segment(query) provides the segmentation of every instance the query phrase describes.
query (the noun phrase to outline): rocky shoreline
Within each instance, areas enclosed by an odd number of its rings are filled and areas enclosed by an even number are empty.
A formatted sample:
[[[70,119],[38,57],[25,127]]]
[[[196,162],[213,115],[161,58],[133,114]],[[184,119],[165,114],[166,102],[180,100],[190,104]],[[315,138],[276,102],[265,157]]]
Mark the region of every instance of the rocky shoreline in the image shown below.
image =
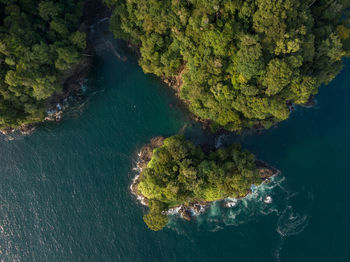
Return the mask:
[[[181,104],[182,105],[193,120],[201,124],[203,129],[208,130],[212,129],[211,128],[211,120],[201,118],[189,110],[190,103],[180,97],[180,93],[183,83],[182,75],[186,70],[186,61],[179,69],[177,75],[173,77],[161,77],[161,80],[175,92],[175,95],[178,99]]]
[[[142,170],[147,167],[148,162],[151,160],[153,151],[154,149],[163,145],[165,138],[161,136],[151,139],[150,143],[142,147],[138,155],[138,160],[136,164],[139,173],[134,177],[131,185],[130,186],[131,193],[135,196],[140,203],[145,206],[148,206],[148,199],[138,192],[138,185],[140,182]],[[228,208],[232,207],[237,203],[237,199],[226,198],[210,202],[206,201],[197,201],[184,206],[184,204],[177,206],[169,208],[166,212],[168,214],[179,214],[184,220],[190,221],[197,215],[205,211],[213,202],[225,200],[224,206]],[[259,171],[259,175],[263,183],[269,183],[272,177],[278,175],[280,171],[270,166],[264,162],[256,159],[256,165]],[[210,146],[205,146],[207,153]],[[243,198],[253,192],[249,191]]]
[[[95,50],[91,38],[91,31],[90,29],[93,24],[102,17],[110,16],[110,10],[103,4],[102,0],[86,0],[84,5],[83,12],[81,19],[81,24],[79,28],[80,31],[86,33],[86,42],[87,46],[82,55],[82,59],[76,64],[69,69],[62,75],[61,80],[63,88],[61,92],[53,95],[47,102],[47,115],[43,121],[61,121],[63,114],[63,106],[69,97],[81,94],[84,81],[92,69],[93,63],[93,58],[95,55]]]
[[[138,193],[137,187],[140,181],[140,175],[143,169],[147,167],[148,162],[151,160],[153,151],[155,148],[160,147],[163,145],[165,137],[159,136],[158,137],[152,138],[149,144],[143,146],[138,154],[138,160],[136,164],[136,167],[139,172],[139,174],[138,175],[134,177],[133,181],[130,187],[131,192],[135,195],[142,205],[148,205],[148,201],[145,197]]]
[[[0,130],[0,134],[7,135],[17,131],[24,135],[29,135],[34,131],[38,125],[45,121],[61,121],[63,116],[63,106],[68,97],[79,95],[82,91],[81,87],[92,68],[93,60],[95,53],[90,34],[90,28],[93,23],[101,17],[110,16],[111,11],[109,9],[101,0],[86,0],[84,5],[83,12],[81,19],[81,24],[79,28],[80,31],[86,33],[87,45],[82,55],[82,59],[76,64],[64,72],[60,80],[63,87],[61,92],[53,94],[46,102],[46,110],[47,114],[43,121],[23,125],[17,128],[9,128]]]
[[[183,83],[183,78],[182,76],[186,70],[186,61],[180,67],[176,75],[172,77],[161,77],[161,80],[169,87],[174,90],[176,96],[180,101],[184,105],[185,105],[188,112],[192,119],[202,125],[203,129],[212,130],[211,125],[212,121],[208,119],[203,119],[193,113],[188,109],[190,104],[189,101],[184,100],[180,98],[180,93]],[[313,95],[311,95],[306,103],[297,105],[292,103],[288,105],[289,111],[292,112],[294,111],[296,106],[302,106],[300,107],[310,108],[314,107],[317,103],[317,101]],[[247,132],[254,131],[259,134],[266,129],[259,121],[250,129],[245,129],[240,132]],[[213,133],[218,134],[229,133],[232,132],[227,130],[222,127],[218,127]],[[277,126],[278,122],[273,124],[273,126]],[[138,55],[140,56],[139,50]],[[135,47],[132,49],[135,50]]]

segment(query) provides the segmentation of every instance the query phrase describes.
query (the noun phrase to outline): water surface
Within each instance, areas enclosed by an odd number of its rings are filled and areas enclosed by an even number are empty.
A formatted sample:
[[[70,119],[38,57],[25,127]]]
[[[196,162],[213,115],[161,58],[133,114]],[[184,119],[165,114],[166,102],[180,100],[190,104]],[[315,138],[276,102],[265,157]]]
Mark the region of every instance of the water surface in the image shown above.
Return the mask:
[[[241,261],[349,261],[347,256],[350,213],[348,206],[350,179],[349,157],[350,153],[350,107],[348,102],[350,74],[350,62],[329,86],[321,88],[317,105],[311,109],[298,108],[288,120],[259,135],[223,136],[211,142],[224,145],[236,141],[240,142],[260,159],[265,160],[281,170],[283,174],[270,185],[260,189],[260,193],[238,202],[233,209],[223,209],[219,202],[193,222],[186,222],[174,216],[166,229],[160,232],[151,232],[141,219],[145,209],[137,203],[129,191],[137,150],[151,138],[157,135],[169,136],[181,132],[198,143],[207,140],[209,136],[190,120],[188,114],[176,100],[173,93],[155,78],[143,73],[132,54],[125,51],[119,43],[113,42],[118,50],[129,58],[127,62],[120,61],[104,46],[104,41],[110,40],[110,35],[96,35],[98,55],[95,60],[95,69],[88,78],[85,103],[77,102],[65,115],[63,122],[44,124],[34,134],[24,137],[14,136],[14,140],[2,136],[0,141],[0,261]],[[265,205],[262,200],[265,195],[273,196],[273,204]]]

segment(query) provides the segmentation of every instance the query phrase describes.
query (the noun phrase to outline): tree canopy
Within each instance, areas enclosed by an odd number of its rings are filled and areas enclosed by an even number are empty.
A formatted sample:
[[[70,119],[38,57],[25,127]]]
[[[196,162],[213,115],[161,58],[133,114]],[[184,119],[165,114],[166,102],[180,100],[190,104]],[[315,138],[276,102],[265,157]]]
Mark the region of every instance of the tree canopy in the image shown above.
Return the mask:
[[[82,9],[83,1],[60,0],[50,1],[44,0],[40,1],[34,0],[0,0],[0,128],[17,127],[23,124],[41,121],[45,117],[46,101],[51,95],[62,88],[63,73],[80,60],[82,51],[86,46],[85,33],[78,31]]]
[[[181,69],[183,83],[180,94],[181,98],[189,102],[190,110],[201,118],[210,120],[214,126],[222,126],[229,130],[239,130],[257,125],[268,127],[289,117],[290,112],[288,104],[305,104],[312,95],[316,94],[320,85],[329,83],[339,72],[342,67],[341,57],[349,53],[350,47],[347,9],[349,0],[189,0],[185,1],[175,0],[105,0],[114,10],[111,21],[111,28],[116,37],[127,39],[140,46],[141,57],[139,62],[145,72],[168,78],[178,76]]]
[[[239,145],[235,144],[228,148],[222,149],[206,154],[198,147],[180,135],[176,135],[166,139],[161,147],[154,149],[152,158],[140,175],[140,181],[137,187],[138,193],[147,198],[150,203],[150,212],[144,218],[147,225],[154,230],[158,230],[164,227],[167,222],[167,217],[161,212],[170,207],[202,201],[213,201],[230,197],[238,198],[246,196],[250,192],[250,188],[252,184],[260,185],[262,181],[255,163],[255,157],[246,151],[242,151]]]

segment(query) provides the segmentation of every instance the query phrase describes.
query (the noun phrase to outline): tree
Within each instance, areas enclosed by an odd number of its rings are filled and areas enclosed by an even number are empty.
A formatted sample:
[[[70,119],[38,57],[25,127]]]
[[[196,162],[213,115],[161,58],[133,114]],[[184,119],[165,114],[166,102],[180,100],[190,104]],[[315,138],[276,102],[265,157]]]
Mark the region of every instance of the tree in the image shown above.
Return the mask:
[[[164,211],[171,207],[193,203],[197,201],[213,201],[229,197],[241,197],[246,195],[250,190],[252,184],[260,184],[262,181],[259,176],[254,156],[246,151],[241,150],[240,146],[235,144],[230,147],[211,152],[206,154],[192,143],[186,140],[184,136],[179,135],[175,135],[164,140],[164,145],[153,150],[152,157],[146,168],[142,170],[139,181],[137,185],[137,193],[149,200],[149,213],[144,216],[144,220],[150,229],[155,230],[159,230],[166,226],[168,220]]]
[[[167,225],[168,221],[168,220],[167,216],[163,213],[162,213],[166,208],[166,207],[162,202],[154,200],[151,200],[149,204],[150,212],[147,214],[143,216],[143,219],[146,224],[150,229],[154,231],[158,231],[162,229]]]
[[[274,59],[269,62],[269,63],[267,67],[266,74],[262,81],[264,86],[267,88],[265,92],[267,95],[272,96],[270,95],[275,95],[288,85],[290,84],[291,77],[293,73],[288,64],[282,59]]]
[[[60,0],[56,1],[37,1],[33,0],[17,1],[0,0],[0,101],[0,129],[17,127],[21,125],[41,121],[45,116],[45,103],[48,98],[61,89],[63,72],[81,59],[81,53],[86,47],[86,38],[85,33],[77,31],[82,8],[81,1]]]
[[[61,12],[61,9],[59,4],[56,4],[50,1],[41,1],[38,6],[39,15],[43,20],[48,21],[51,19],[53,19],[59,16]]]
[[[166,215],[159,213],[151,212],[143,216],[144,221],[149,228],[154,231],[158,231],[162,229],[167,225],[168,221],[168,219]]]
[[[111,29],[117,37],[127,39],[140,46],[140,65],[146,73],[152,73],[163,78],[173,79],[181,75],[182,83],[179,94],[182,99],[186,101],[191,111],[202,119],[209,119],[214,127],[221,126],[229,130],[237,131],[257,125],[267,127],[288,117],[288,104],[293,103],[299,104],[304,103],[315,93],[320,85],[329,83],[339,72],[342,66],[341,58],[350,53],[348,0],[320,1],[284,0],[243,0],[187,1],[157,0],[148,1],[126,0],[105,0],[113,10]]]

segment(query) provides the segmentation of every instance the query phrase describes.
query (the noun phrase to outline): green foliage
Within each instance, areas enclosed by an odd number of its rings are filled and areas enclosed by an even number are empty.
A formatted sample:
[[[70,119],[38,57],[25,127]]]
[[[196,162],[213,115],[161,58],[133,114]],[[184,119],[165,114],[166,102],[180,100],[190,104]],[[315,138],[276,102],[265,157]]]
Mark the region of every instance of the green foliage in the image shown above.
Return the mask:
[[[346,9],[349,5],[349,0],[322,0],[318,1],[308,0],[217,0],[213,1],[195,0],[182,1],[178,0],[152,0],[148,1],[130,0],[105,0],[114,10],[111,22],[111,29],[117,37],[127,39],[139,45],[141,54],[140,64],[145,72],[164,77],[173,77],[179,74],[179,70],[186,66],[182,73],[183,83],[180,96],[189,102],[191,111],[203,119],[211,119],[214,126],[222,126],[230,130],[239,130],[258,124],[267,126],[287,118],[289,114],[288,106],[290,102],[298,104],[305,103],[311,95],[316,94],[319,86],[330,82],[342,68],[341,58],[350,51],[350,35],[349,22]]]
[[[144,217],[146,223],[152,230],[158,230],[166,225],[166,216],[161,212],[169,207],[200,201],[213,201],[229,197],[243,197],[249,192],[252,184],[257,185],[261,183],[256,165],[254,156],[246,151],[241,150],[239,145],[232,145],[231,147],[206,154],[200,149],[180,135],[176,135],[166,139],[163,146],[156,148],[153,152],[152,158],[147,167],[142,172],[140,176],[140,182],[138,185],[138,192],[147,198],[150,202],[150,213]]]
[[[68,69],[80,60],[82,51],[86,48],[85,33],[77,31],[83,0],[77,1],[64,0],[50,1],[45,0],[39,1],[34,0],[16,1],[0,0],[0,128],[17,127],[23,124],[41,121],[45,115],[46,100],[55,92],[60,91],[63,71]]]
[[[168,221],[168,220],[167,216],[163,213],[161,212],[165,211],[166,206],[161,202],[155,200],[151,200],[149,203],[150,212],[143,217],[144,221],[149,228],[154,231],[158,231],[162,229],[167,225]]]
[[[162,229],[167,225],[168,221],[168,219],[166,215],[161,213],[157,213],[151,212],[143,216],[144,221],[149,228],[154,231],[158,231]]]

